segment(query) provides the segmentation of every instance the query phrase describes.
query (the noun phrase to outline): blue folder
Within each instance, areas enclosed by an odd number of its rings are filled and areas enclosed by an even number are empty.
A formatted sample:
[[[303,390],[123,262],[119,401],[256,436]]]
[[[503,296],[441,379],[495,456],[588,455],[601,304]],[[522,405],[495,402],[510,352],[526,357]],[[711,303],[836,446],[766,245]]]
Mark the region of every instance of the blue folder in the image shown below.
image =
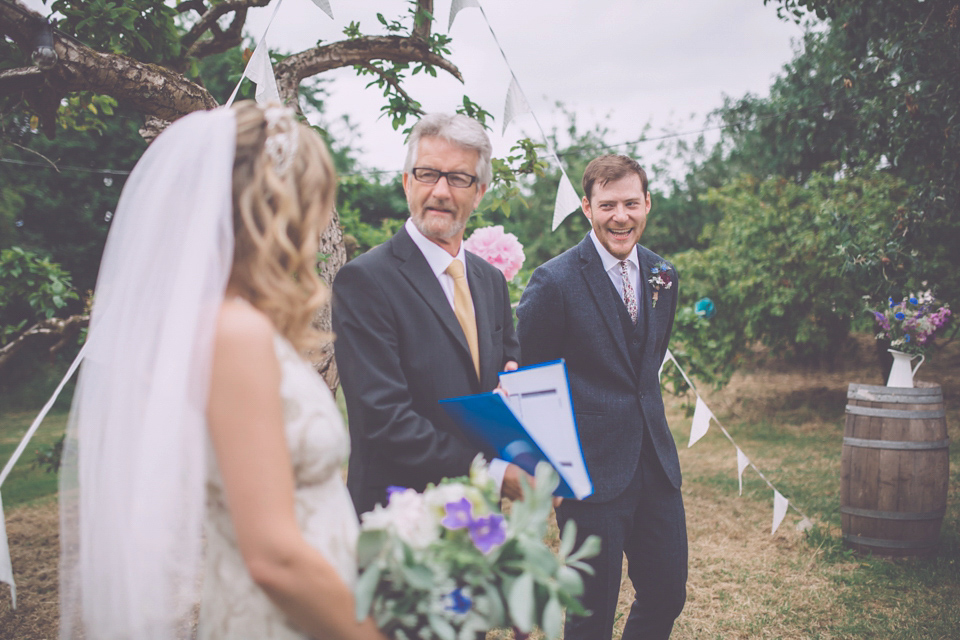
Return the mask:
[[[548,395],[557,399],[550,423],[550,434],[540,433],[539,437],[542,447],[500,393],[493,392],[440,400],[441,406],[461,429],[467,438],[487,454],[515,464],[532,476],[539,461],[549,462],[557,471],[561,480],[555,494],[566,498],[584,498],[592,493],[592,488],[579,445],[565,367],[563,360],[519,369],[501,374],[501,385],[505,390],[516,389],[516,394],[507,397],[521,410],[523,398]],[[544,440],[549,437],[566,437],[568,447],[562,460],[552,459],[543,449],[550,449],[551,442]],[[574,485],[580,488],[578,497],[568,481],[567,475],[573,478]],[[546,391],[539,388],[541,373],[546,376]],[[569,430],[566,434],[559,431],[565,427]],[[535,420],[539,416],[530,416],[529,421]],[[554,415],[561,419],[554,420]]]

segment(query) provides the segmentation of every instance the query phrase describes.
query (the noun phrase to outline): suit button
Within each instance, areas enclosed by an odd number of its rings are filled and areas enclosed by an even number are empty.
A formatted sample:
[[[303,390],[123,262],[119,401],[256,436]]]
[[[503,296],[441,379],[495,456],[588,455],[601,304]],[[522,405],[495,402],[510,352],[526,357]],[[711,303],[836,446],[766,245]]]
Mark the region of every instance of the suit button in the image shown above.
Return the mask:
[[[637,346],[640,344],[640,340],[636,338],[632,339],[633,346]]]

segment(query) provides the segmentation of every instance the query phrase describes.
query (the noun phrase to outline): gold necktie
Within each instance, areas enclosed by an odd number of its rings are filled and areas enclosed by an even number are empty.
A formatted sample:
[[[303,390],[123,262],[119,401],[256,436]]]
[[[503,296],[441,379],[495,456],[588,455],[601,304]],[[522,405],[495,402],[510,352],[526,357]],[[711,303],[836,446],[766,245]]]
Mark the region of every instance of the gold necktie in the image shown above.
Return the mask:
[[[454,282],[454,311],[466,338],[476,372],[479,380],[479,361],[478,338],[475,314],[471,296],[465,275],[463,265],[460,260],[454,259],[444,272],[451,276]]]

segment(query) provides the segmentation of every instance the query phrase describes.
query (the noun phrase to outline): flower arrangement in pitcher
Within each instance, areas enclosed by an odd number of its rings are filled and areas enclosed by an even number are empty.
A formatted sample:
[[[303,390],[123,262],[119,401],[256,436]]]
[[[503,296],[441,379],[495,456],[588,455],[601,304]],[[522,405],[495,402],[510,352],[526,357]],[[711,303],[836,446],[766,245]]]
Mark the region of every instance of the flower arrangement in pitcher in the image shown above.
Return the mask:
[[[882,311],[869,310],[874,316],[878,328],[877,339],[889,339],[891,348],[910,354],[924,354],[930,351],[936,333],[948,323],[952,313],[947,303],[940,303],[929,290],[919,294],[912,294],[897,303],[892,297],[888,298],[888,307]]]
[[[581,573],[593,570],[583,561],[599,553],[599,539],[591,535],[574,551],[576,531],[571,520],[564,529],[558,551],[552,550],[544,541],[558,475],[546,462],[537,466],[534,486],[524,485],[524,500],[513,502],[509,514],[500,513],[498,493],[481,456],[477,455],[468,477],[447,479],[419,493],[412,489],[390,488],[388,504],[363,514],[358,549],[360,575],[356,588],[356,612],[359,620],[371,615],[383,633],[398,640],[473,640],[478,632],[509,627],[526,634],[538,626],[548,639],[560,636],[564,608],[569,616],[585,613],[576,598],[583,592]]]

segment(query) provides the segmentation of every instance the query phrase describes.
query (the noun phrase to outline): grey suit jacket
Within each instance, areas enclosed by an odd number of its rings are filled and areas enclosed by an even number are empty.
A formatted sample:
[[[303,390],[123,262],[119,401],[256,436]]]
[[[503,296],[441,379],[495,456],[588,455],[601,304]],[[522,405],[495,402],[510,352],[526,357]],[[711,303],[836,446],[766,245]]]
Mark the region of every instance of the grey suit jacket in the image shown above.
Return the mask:
[[[588,500],[605,503],[621,494],[637,469],[644,429],[648,430],[659,460],[671,483],[679,489],[681,477],[676,447],[665,418],[658,373],[667,348],[676,311],[678,278],[672,264],[673,286],[659,291],[656,307],[652,304],[653,288],[648,281],[651,268],[663,259],[639,244],[637,248],[641,274],[638,296],[642,296],[643,321],[634,332],[624,328],[625,307],[604,268],[590,237],[535,270],[517,309],[518,330],[524,365],[565,358],[580,439],[595,492]]]
[[[478,449],[471,445],[438,405],[440,399],[489,391],[498,385],[498,375],[507,361],[520,358],[506,282],[498,270],[474,254],[466,253],[468,280],[476,312],[480,367],[478,380],[464,334],[435,275],[407,232],[402,228],[388,241],[342,266],[333,283],[333,323],[336,359],[347,407],[351,444],[347,484],[359,514],[369,510],[378,502],[385,502],[387,486],[394,485],[423,490],[427,483],[466,474]]]

